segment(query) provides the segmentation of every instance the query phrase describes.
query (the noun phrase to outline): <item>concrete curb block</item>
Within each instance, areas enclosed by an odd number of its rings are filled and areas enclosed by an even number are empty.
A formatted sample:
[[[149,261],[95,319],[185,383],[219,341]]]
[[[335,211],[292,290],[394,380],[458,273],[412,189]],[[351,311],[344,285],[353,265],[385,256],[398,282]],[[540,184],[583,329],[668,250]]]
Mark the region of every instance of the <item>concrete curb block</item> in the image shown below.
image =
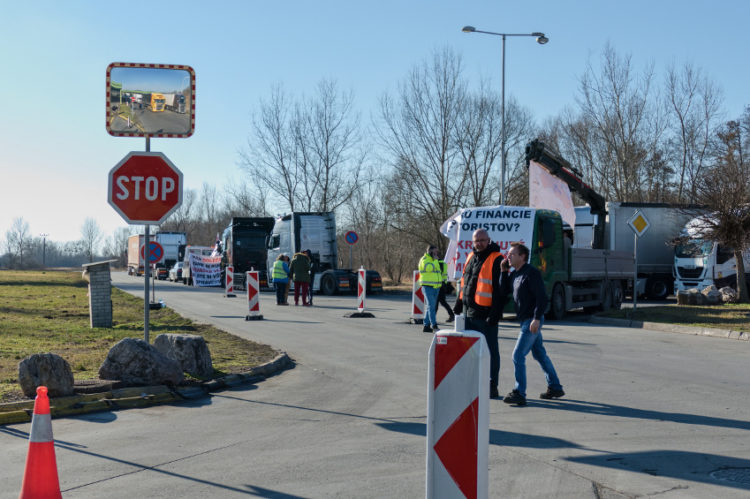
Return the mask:
[[[685,326],[665,323],[649,322],[626,319],[603,317],[592,315],[589,320],[590,323],[604,324],[622,327],[639,328],[667,332],[732,339],[743,341],[750,341],[750,333],[739,331],[691,326]]]
[[[231,374],[222,378],[204,382],[197,386],[192,386],[171,388],[165,385],[121,388],[95,393],[52,398],[50,410],[52,418],[77,415],[100,411],[125,409],[157,405],[201,398],[212,392],[232,387],[259,382],[294,366],[294,361],[284,352],[282,352],[271,361],[255,367],[247,374]],[[30,422],[33,412],[34,400],[0,404],[0,425]]]

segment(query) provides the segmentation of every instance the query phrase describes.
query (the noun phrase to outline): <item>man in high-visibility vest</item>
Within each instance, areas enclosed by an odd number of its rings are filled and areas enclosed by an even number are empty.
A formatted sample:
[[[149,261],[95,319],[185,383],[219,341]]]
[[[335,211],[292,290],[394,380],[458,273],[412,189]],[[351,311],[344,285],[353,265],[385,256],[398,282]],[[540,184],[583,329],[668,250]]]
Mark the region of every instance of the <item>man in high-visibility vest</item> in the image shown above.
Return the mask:
[[[473,252],[468,256],[464,266],[457,299],[453,309],[456,314],[460,314],[465,310],[465,329],[481,332],[485,337],[490,354],[490,398],[500,398],[498,388],[498,382],[500,363],[498,340],[498,323],[502,315],[502,310],[505,303],[505,295],[501,293],[500,287],[501,263],[503,259],[498,245],[492,242],[486,230],[480,229],[473,233]]]
[[[418,269],[420,274],[419,283],[422,288],[425,299],[425,311],[423,332],[432,332],[438,330],[436,318],[437,303],[439,290],[442,285],[442,272],[439,264],[437,247],[433,245],[429,245],[426,252],[419,261]]]

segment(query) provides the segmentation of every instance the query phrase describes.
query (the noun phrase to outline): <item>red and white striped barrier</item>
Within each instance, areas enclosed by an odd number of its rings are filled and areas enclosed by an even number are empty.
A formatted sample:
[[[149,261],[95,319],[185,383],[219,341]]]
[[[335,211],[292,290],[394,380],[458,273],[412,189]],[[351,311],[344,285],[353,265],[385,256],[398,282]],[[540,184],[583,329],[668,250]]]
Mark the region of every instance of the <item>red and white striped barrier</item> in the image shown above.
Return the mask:
[[[225,271],[225,297],[235,297],[234,291],[234,287],[233,283],[234,281],[233,277],[234,273],[234,266],[226,266]]]
[[[357,304],[358,312],[361,313],[363,312],[365,307],[366,291],[366,272],[362,265],[358,271],[358,295]]]
[[[489,437],[488,419],[489,387],[489,351],[483,335],[474,331],[437,331],[429,349],[426,497],[430,499],[439,498],[456,498],[483,499],[488,497],[488,459]]]
[[[259,271],[247,271],[245,280],[247,293],[248,306],[249,312],[245,319],[248,320],[261,320],[264,318],[260,313],[260,305],[259,300],[260,296],[259,277]]]
[[[425,309],[425,298],[421,286],[419,286],[419,281],[420,275],[419,271],[414,271],[413,276],[412,310],[410,321],[413,324],[423,324]]]

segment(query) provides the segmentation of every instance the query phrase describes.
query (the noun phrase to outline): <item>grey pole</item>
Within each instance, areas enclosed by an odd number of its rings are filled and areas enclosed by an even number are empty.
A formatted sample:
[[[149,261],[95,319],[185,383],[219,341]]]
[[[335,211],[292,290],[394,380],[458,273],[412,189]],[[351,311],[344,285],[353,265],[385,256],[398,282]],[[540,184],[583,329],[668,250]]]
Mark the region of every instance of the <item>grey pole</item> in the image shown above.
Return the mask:
[[[505,103],[505,50],[506,34],[502,34],[502,87],[501,116],[502,124],[501,147],[501,190],[500,205],[505,205],[506,164],[506,136]]]
[[[149,330],[150,310],[149,287],[149,281],[150,271],[149,264],[150,226],[146,223],[144,234],[144,341],[149,344]],[[150,137],[146,135],[146,152],[150,152]]]

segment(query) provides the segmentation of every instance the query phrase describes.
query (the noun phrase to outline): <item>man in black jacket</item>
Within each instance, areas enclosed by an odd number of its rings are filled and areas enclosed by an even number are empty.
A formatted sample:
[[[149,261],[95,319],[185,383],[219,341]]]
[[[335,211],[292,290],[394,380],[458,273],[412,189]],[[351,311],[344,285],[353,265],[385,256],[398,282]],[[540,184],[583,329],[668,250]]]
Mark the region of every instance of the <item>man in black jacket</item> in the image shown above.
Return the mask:
[[[499,287],[499,279],[501,272],[500,264],[503,259],[499,251],[499,247],[496,243],[492,243],[486,230],[480,229],[473,233],[473,252],[468,258],[463,270],[458,296],[453,310],[455,314],[461,314],[465,307],[465,326],[467,330],[474,330],[482,333],[486,340],[490,354],[490,398],[499,398],[498,381],[500,362],[498,340],[498,324],[505,301]]]
[[[541,273],[528,263],[529,249],[521,243],[513,242],[506,258],[501,264],[502,274],[500,285],[503,296],[513,292],[516,315],[521,324],[521,330],[513,354],[516,381],[514,389],[504,398],[504,402],[521,406],[526,405],[526,373],[525,358],[531,350],[533,358],[537,360],[545,373],[548,387],[547,391],[539,396],[544,399],[558,398],[565,395],[553,365],[544,348],[541,330],[544,320],[544,315],[548,301]],[[515,269],[509,274],[510,266]]]

